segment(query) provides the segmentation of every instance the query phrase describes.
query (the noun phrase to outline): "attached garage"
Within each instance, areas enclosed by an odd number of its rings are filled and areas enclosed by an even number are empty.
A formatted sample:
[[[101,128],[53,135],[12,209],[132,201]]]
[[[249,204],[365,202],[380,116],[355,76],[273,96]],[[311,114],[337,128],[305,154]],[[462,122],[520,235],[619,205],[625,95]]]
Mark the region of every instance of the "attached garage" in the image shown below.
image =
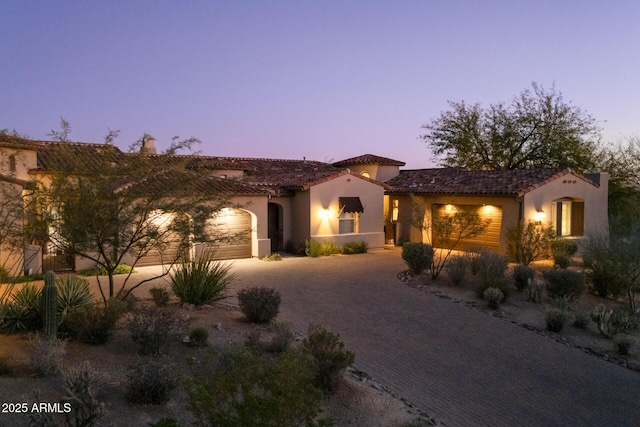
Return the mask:
[[[219,215],[208,221],[207,225],[209,233],[216,238],[221,240],[214,247],[216,259],[229,259],[250,258],[252,255],[252,232],[251,215],[246,211],[240,209],[230,208],[225,208]]]
[[[462,235],[463,237],[456,246],[456,249],[468,250],[474,247],[484,247],[489,248],[495,251],[499,251],[500,241],[500,233],[502,221],[502,209],[500,206],[486,205],[463,205],[441,204],[434,204],[432,207],[432,215],[441,217],[446,216],[451,216],[457,213],[463,214],[463,218],[468,214],[476,214],[481,221],[489,221],[487,226],[481,233],[467,237],[470,231],[460,230],[460,224],[455,224],[451,232],[451,241],[447,242],[441,242],[439,246],[455,245],[457,238]]]

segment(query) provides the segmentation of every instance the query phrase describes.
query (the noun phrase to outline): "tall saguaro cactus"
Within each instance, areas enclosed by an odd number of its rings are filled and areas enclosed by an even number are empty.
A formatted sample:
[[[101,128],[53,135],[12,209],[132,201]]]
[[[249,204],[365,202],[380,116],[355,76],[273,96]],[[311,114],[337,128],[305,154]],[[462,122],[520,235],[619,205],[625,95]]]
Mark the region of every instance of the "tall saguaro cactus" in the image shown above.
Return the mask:
[[[45,275],[45,285],[42,291],[42,308],[43,330],[44,336],[48,339],[56,338],[57,330],[57,289],[55,281],[55,275],[52,271],[48,271]]]

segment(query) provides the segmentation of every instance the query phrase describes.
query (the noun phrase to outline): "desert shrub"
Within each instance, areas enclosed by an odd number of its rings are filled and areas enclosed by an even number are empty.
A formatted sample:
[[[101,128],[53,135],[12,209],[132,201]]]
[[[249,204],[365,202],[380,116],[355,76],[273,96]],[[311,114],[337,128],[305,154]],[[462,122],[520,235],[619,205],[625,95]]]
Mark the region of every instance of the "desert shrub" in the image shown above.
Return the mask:
[[[92,368],[87,361],[62,372],[65,395],[62,400],[63,405],[69,405],[71,410],[62,415],[55,412],[31,412],[30,417],[30,426],[59,426],[92,427],[97,426],[100,419],[106,415],[105,404],[98,399],[97,395],[105,383],[107,377]],[[37,392],[34,392],[36,402],[41,402]]]
[[[614,309],[608,309],[603,305],[598,305],[591,313],[591,319],[596,325],[599,332],[607,338],[611,339],[617,335],[625,332],[635,327],[636,321],[635,316],[629,313],[629,311],[621,307],[618,307]]]
[[[345,349],[344,343],[340,339],[340,335],[329,330],[323,326],[316,324],[310,324],[308,330],[308,335],[303,342],[303,349],[312,356],[314,362],[316,383],[325,393],[332,393],[336,391],[340,383],[342,372],[355,361],[355,353]]]
[[[282,255],[281,257],[280,253],[273,253],[269,255],[264,257],[262,260],[267,262],[274,261],[281,261],[282,259]]]
[[[579,329],[586,329],[589,319],[589,315],[585,313],[581,312],[577,312],[574,316],[573,326]]]
[[[340,248],[336,246],[333,241],[320,241],[313,239],[309,239],[305,241],[305,254],[310,257],[314,257],[327,256],[340,253]]]
[[[504,295],[502,291],[498,288],[492,287],[487,287],[483,293],[483,297],[487,302],[490,309],[494,310],[498,309],[500,305],[504,299]]]
[[[571,309],[571,304],[572,300],[571,298],[567,296],[562,296],[564,297],[558,297],[552,298],[549,304],[551,307],[558,308],[564,310],[570,311]]]
[[[244,345],[247,349],[253,353],[258,354],[263,350],[263,344],[261,340],[262,336],[261,332],[257,329],[253,329],[253,330],[246,334],[245,339]]]
[[[278,315],[281,298],[280,293],[276,290],[272,288],[260,287],[250,287],[252,288],[241,289],[237,294],[239,305],[241,310],[248,320],[254,323],[267,323],[273,320]]]
[[[175,368],[160,357],[146,360],[141,360],[129,368],[126,395],[128,401],[134,403],[147,403],[157,405],[163,404],[169,401],[172,393],[179,383]]]
[[[108,274],[108,273],[105,267],[100,265],[93,268],[85,270],[82,270],[79,274],[83,276],[104,276]],[[134,273],[133,267],[129,265],[125,264],[120,264],[116,266],[113,272],[114,275],[127,274]]]
[[[594,249],[592,245],[588,245],[583,257],[583,262],[586,269],[585,276],[593,292],[600,297],[605,298],[610,295],[616,298],[620,296],[624,293],[625,289],[624,283],[620,276],[619,270],[615,262],[609,258],[609,254],[599,248]]]
[[[345,243],[342,247],[342,253],[347,255],[354,254],[360,254],[367,253],[368,249],[368,245],[367,242],[362,241],[360,242],[349,242]]]
[[[547,330],[554,332],[560,332],[564,326],[569,317],[569,313],[566,309],[550,306],[546,309],[545,320]]]
[[[507,252],[510,258],[514,261],[521,264],[528,265],[535,260],[547,257],[550,242],[554,236],[553,228],[531,221],[526,222],[520,221],[517,226],[508,229],[507,234]]]
[[[196,327],[190,330],[189,336],[189,340],[191,344],[197,347],[203,347],[207,346],[208,342],[208,338],[209,334],[207,329],[203,327]]]
[[[567,239],[552,239],[550,242],[551,251],[554,261],[555,265],[557,265],[561,268],[566,268],[569,266],[571,258],[577,251],[578,245],[576,241]]]
[[[322,409],[322,392],[314,386],[314,376],[313,363],[309,355],[299,351],[282,353],[274,362],[267,362],[244,348],[236,348],[227,352],[210,357],[198,372],[193,366],[192,373],[182,382],[188,396],[188,408],[194,416],[198,425],[212,425],[224,427],[249,426],[278,427],[309,426],[318,425],[316,420]]]
[[[171,343],[179,341],[185,334],[188,322],[187,319],[180,315],[176,309],[168,307],[160,308],[145,308],[132,313],[129,323],[129,328],[133,341],[140,346],[141,353],[156,356],[164,354],[167,348]]]
[[[56,278],[57,294],[56,299],[58,315],[61,322],[65,315],[74,310],[88,305],[92,303],[93,299],[89,289],[89,285],[88,281],[78,276],[69,274]]]
[[[151,288],[150,287],[149,292],[155,305],[158,307],[164,307],[169,303],[170,299],[170,294],[168,290],[164,287],[160,286],[155,286]]]
[[[621,335],[614,338],[614,345],[619,355],[628,355],[633,344],[633,340],[629,336],[625,335]]]
[[[294,339],[294,335],[291,329],[291,324],[287,322],[281,322],[271,321],[270,328],[273,334],[274,334],[268,347],[268,350],[277,353],[281,353],[288,350],[292,343]]]
[[[39,314],[28,307],[21,306],[15,303],[7,303],[1,308],[4,315],[0,324],[0,329],[5,333],[14,333],[28,330],[35,331],[39,329],[41,323]]]
[[[409,271],[413,274],[421,274],[425,269],[430,268],[431,264],[433,263],[434,253],[433,247],[427,244],[420,242],[407,242],[402,247],[402,258],[409,268]]]
[[[488,288],[492,287],[500,289],[503,295],[505,300],[509,297],[509,288],[507,285],[507,280],[505,273],[508,266],[508,261],[506,257],[488,250],[481,250],[476,259],[480,283],[476,290],[478,297],[483,298],[484,291]]]
[[[174,271],[171,275],[171,286],[172,290],[182,303],[193,304],[197,306],[206,304],[226,298],[226,291],[236,277],[231,272],[231,264],[210,260],[204,255],[200,255],[195,260],[183,264]]]
[[[560,269],[554,269],[543,273],[543,276],[547,283],[546,286],[547,295],[552,298],[561,297],[567,297],[571,299],[578,299],[585,290],[584,276],[577,272]]]
[[[514,280],[515,285],[518,291],[521,292],[526,289],[529,285],[529,281],[533,282],[535,275],[535,271],[528,266],[523,264],[520,264],[513,268],[512,276]]]
[[[544,286],[540,280],[534,279],[528,284],[527,288],[527,300],[536,303],[540,303],[542,298],[542,294],[544,290]]]
[[[33,283],[28,283],[18,290],[13,292],[11,296],[12,301],[8,304],[3,321],[4,329],[9,332],[30,331],[36,331],[40,329],[42,323],[41,316],[41,292]]]
[[[64,318],[60,327],[61,333],[81,342],[93,345],[98,345],[105,344],[109,340],[118,320],[126,313],[126,305],[123,301],[116,299],[110,299],[106,304],[100,303],[85,305],[70,312]]]
[[[36,335],[30,339],[30,361],[37,374],[41,376],[55,376],[61,373],[62,362],[66,353],[66,342],[58,339],[46,339],[40,335]]]
[[[468,256],[459,255],[455,255],[450,258],[445,265],[444,268],[446,271],[449,279],[454,286],[459,286],[464,278],[469,268],[470,262]]]

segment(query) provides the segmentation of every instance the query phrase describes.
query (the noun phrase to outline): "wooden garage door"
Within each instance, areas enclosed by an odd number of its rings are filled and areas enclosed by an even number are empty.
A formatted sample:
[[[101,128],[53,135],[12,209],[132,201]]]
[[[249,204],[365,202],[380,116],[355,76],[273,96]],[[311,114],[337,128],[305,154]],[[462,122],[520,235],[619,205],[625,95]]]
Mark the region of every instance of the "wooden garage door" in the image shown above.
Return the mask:
[[[208,226],[208,231],[221,240],[214,246],[215,259],[226,259],[249,258],[252,256],[251,238],[251,217],[249,213],[238,209],[232,209],[228,208],[215,218],[209,221]]]
[[[451,212],[459,211],[463,210],[467,212],[476,212],[481,219],[489,219],[490,223],[483,232],[475,236],[460,240],[456,248],[460,250],[468,250],[478,246],[490,248],[495,251],[499,250],[501,223],[502,219],[502,209],[500,206],[486,205],[445,205],[435,204],[433,207],[433,215],[451,215]],[[448,245],[455,244],[451,240]],[[457,234],[454,230],[452,237]]]

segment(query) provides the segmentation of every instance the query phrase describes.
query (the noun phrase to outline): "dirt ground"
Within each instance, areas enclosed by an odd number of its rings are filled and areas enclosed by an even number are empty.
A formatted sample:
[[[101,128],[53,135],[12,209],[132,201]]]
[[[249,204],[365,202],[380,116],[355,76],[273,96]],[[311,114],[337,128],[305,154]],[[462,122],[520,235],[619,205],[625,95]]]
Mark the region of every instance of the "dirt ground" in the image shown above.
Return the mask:
[[[128,403],[124,398],[127,380],[127,368],[143,357],[138,354],[138,346],[132,341],[126,328],[126,319],[123,319],[109,342],[102,346],[92,346],[71,341],[66,344],[65,368],[87,361],[98,371],[107,375],[107,381],[97,397],[106,404],[107,414],[99,425],[108,426],[146,426],[165,417],[175,418],[182,426],[190,425],[193,420],[186,408],[186,394],[179,386],[167,404],[158,406],[133,404]],[[336,426],[399,426],[418,418],[418,411],[371,380],[365,373],[349,370],[345,373],[342,387],[325,404],[325,416],[336,420]],[[237,308],[227,303],[218,303],[203,309],[180,308],[182,312],[190,317],[190,327],[201,326],[209,330],[209,348],[196,348],[177,342],[169,351],[170,361],[180,373],[188,373],[187,358],[202,359],[210,349],[221,349],[244,344],[247,334],[259,329],[262,342],[268,342],[271,334],[268,327],[248,323]],[[35,400],[34,390],[38,391],[41,402],[59,403],[64,395],[60,378],[47,378],[37,377],[29,362],[30,348],[29,336],[25,334],[0,335],[0,359],[11,372],[0,375],[0,403],[28,402],[30,408]],[[0,427],[28,426],[29,416],[0,413]],[[141,301],[150,305],[152,301]]]

